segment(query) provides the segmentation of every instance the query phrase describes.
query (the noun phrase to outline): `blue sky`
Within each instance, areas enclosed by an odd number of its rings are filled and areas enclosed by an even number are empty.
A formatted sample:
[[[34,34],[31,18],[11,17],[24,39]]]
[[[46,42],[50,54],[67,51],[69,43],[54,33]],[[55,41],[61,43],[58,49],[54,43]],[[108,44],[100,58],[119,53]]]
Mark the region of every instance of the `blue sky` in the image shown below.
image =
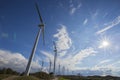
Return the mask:
[[[53,47],[53,41],[56,41],[58,52],[58,58],[57,63],[62,65],[60,66],[66,66],[66,69],[69,69],[69,73],[70,75],[73,70],[75,74],[79,72],[84,75],[113,75],[117,76],[120,75],[120,58],[120,53],[119,55],[120,49],[120,42],[119,44],[120,37],[119,39],[120,34],[119,29],[120,31],[120,9],[119,11],[120,5],[120,1],[118,0],[37,0],[43,20],[45,24],[45,40],[46,44],[45,47],[42,43],[42,39],[41,35],[40,37],[37,49],[35,54],[31,72],[32,71],[37,71],[40,69],[41,65],[41,60],[44,60],[45,64],[44,67],[44,71],[47,71],[49,62],[49,59],[53,61],[53,54],[54,56]],[[18,71],[24,71],[25,67],[33,46],[37,32],[38,32],[38,24],[40,24],[39,18],[37,12],[35,8],[34,0],[1,0],[0,3],[0,64],[1,62],[0,67],[10,67]]]

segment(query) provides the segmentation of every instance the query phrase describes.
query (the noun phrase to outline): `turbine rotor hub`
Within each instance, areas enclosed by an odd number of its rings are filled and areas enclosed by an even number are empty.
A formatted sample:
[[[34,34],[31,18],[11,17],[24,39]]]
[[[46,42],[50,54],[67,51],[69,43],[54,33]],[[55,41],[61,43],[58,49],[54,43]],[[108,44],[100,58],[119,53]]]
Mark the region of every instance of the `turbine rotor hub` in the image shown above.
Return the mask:
[[[44,28],[44,24],[43,23],[38,25],[40,28]]]

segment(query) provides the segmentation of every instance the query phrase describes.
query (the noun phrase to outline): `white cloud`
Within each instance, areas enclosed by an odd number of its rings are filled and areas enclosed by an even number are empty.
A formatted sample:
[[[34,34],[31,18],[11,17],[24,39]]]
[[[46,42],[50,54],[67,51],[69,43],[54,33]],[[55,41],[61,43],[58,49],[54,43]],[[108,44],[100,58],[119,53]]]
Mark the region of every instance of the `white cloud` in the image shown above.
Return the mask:
[[[66,59],[62,59],[62,62],[65,64],[63,65],[70,64],[68,67],[73,70],[80,68],[79,66],[75,66],[81,64],[83,62],[81,61],[88,57],[93,55],[94,54],[98,52],[96,51],[92,48],[88,48],[86,49],[81,50],[75,54],[72,55],[72,54],[69,56],[64,58]],[[66,61],[66,62],[65,63],[65,61]]]
[[[119,76],[118,72],[120,71],[119,65],[120,61],[117,61],[113,62],[113,60],[109,59],[104,60],[99,62],[99,63],[92,67],[84,67],[86,66],[82,67],[78,66],[79,65],[85,64],[81,62],[83,61],[81,60],[84,60],[88,57],[92,56],[96,53],[98,52],[96,51],[92,48],[91,47],[89,48],[78,51],[76,54],[70,54],[69,52],[69,55],[65,57],[62,57],[62,58],[58,56],[57,58],[57,62],[56,66],[60,65],[57,63],[60,63],[61,67],[66,66],[64,67],[70,70],[70,71],[81,72],[81,74],[86,75],[110,75],[108,74],[115,76]],[[51,54],[53,53],[43,51],[43,54],[50,58],[52,61],[53,64],[54,55],[53,57],[54,54]]]
[[[41,51],[41,53],[47,57],[52,61],[54,61],[54,55],[52,53],[44,51]]]
[[[91,56],[96,53],[98,53],[92,48],[88,48],[83,50],[82,50],[78,52],[75,54],[70,54],[69,52],[69,55],[65,57],[63,57],[57,56],[57,63],[59,63],[63,66],[65,66],[71,70],[74,70],[80,68],[76,66],[76,65],[81,63],[83,59],[87,58],[87,57]],[[54,57],[53,54],[52,54],[49,52],[42,51],[43,54],[47,56],[45,57],[49,57],[52,61],[53,64]],[[57,65],[58,67],[58,64]]]
[[[77,8],[73,7],[72,9],[71,7],[70,13],[71,15],[74,14]]]
[[[77,9],[78,9],[82,6],[81,2],[79,5],[78,3]]]
[[[99,13],[99,10],[95,10],[95,12],[90,12],[92,20],[95,20]]]
[[[112,22],[110,22],[108,26],[96,32],[96,34],[100,34],[114,27],[119,24],[120,24],[120,16],[116,17]]]
[[[70,13],[71,15],[75,13],[76,11],[76,10],[80,9],[80,8],[82,5],[80,2],[75,8],[74,5],[71,1],[70,6]]]
[[[61,28],[57,30],[59,32],[53,35],[53,37],[57,39],[56,43],[58,52],[62,53],[61,54],[61,55],[65,54],[65,51],[69,49],[70,49],[71,45],[72,45],[72,41],[71,38],[70,38],[65,25],[61,25],[60,24]]]
[[[102,64],[112,61],[110,59],[107,59],[102,61],[98,64]]]
[[[65,68],[67,68],[71,71],[80,72],[85,75],[98,75],[96,74],[101,75],[109,75],[109,74],[117,76],[119,75],[117,74],[120,70],[119,66],[118,68],[119,65],[118,65],[120,62],[120,61],[117,61],[113,63],[111,59],[108,59],[101,61],[96,65],[92,67],[80,67],[77,65],[82,65],[82,60],[86,59],[88,57],[92,56],[96,53],[98,52],[96,51],[92,48],[91,47],[89,48],[78,51],[76,54],[70,54],[69,52],[69,55],[65,57],[62,57],[62,58],[58,56],[57,59],[57,63],[60,63],[61,67],[65,66]],[[47,57],[51,57],[53,63],[53,54],[48,52],[44,52],[44,53]],[[58,66],[58,64],[55,65]]]
[[[83,23],[83,25],[86,25],[88,21],[88,19],[86,18]]]
[[[99,75],[103,76],[110,75],[115,76],[119,76],[120,72],[120,67],[119,69],[120,64],[119,66],[120,61],[111,62],[113,61],[109,59],[107,60],[100,61],[97,65],[96,65],[90,68],[91,67],[77,67],[79,68],[74,71],[78,72],[82,72],[80,73],[87,76],[90,75],[88,76],[93,75]]]
[[[21,72],[25,71],[26,66],[28,61],[23,55],[19,53],[15,53],[8,51],[4,50],[0,50],[0,68],[6,67],[7,68],[12,68],[14,70]],[[31,68],[31,72],[34,72],[39,71],[41,66],[40,66],[38,62],[33,61],[32,64]]]
[[[118,72],[119,73],[120,72],[120,68],[117,66],[120,66],[119,63],[120,61],[115,61],[113,62],[112,60],[108,59],[109,60],[104,60],[99,63],[93,67],[92,67],[91,71],[92,70],[96,71],[94,70],[102,71],[103,74],[101,75],[110,75],[108,74],[115,76],[119,76]]]
[[[92,48],[91,47],[80,51],[74,56],[73,55],[73,60],[76,62],[82,61],[83,59],[94,54],[95,53],[97,53],[97,51],[96,51]]]

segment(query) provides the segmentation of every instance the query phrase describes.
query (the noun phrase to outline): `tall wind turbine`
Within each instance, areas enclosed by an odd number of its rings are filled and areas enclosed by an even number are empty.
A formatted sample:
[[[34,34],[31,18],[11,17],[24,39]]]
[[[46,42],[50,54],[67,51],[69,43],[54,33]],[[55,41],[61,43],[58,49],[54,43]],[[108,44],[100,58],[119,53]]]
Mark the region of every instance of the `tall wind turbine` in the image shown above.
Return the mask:
[[[34,45],[30,56],[29,59],[25,72],[25,75],[29,76],[30,71],[31,67],[31,63],[33,59],[36,49],[40,35],[41,31],[42,33],[43,41],[43,45],[45,43],[44,36],[44,24],[39,10],[37,3],[35,3],[36,8],[38,13],[41,24],[38,25],[39,28],[38,33],[36,37]]]
[[[50,59],[49,58],[50,63],[49,61],[49,74],[51,71],[51,67],[52,63]]]
[[[54,56],[54,63],[53,72],[55,76],[55,70],[56,64],[57,54],[57,50],[55,42],[53,42],[55,55]]]

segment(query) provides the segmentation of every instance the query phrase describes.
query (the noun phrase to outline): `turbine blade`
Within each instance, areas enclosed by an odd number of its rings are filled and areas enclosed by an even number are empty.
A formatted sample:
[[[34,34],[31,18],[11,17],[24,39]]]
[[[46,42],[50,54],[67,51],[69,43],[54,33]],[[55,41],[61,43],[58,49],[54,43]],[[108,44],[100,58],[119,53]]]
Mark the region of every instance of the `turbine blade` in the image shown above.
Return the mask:
[[[41,22],[42,24],[43,22],[43,21],[39,10],[38,5],[35,1],[35,5],[39,16],[39,18]]]
[[[42,29],[42,35],[43,41],[43,45],[45,45],[45,37],[44,26]]]

